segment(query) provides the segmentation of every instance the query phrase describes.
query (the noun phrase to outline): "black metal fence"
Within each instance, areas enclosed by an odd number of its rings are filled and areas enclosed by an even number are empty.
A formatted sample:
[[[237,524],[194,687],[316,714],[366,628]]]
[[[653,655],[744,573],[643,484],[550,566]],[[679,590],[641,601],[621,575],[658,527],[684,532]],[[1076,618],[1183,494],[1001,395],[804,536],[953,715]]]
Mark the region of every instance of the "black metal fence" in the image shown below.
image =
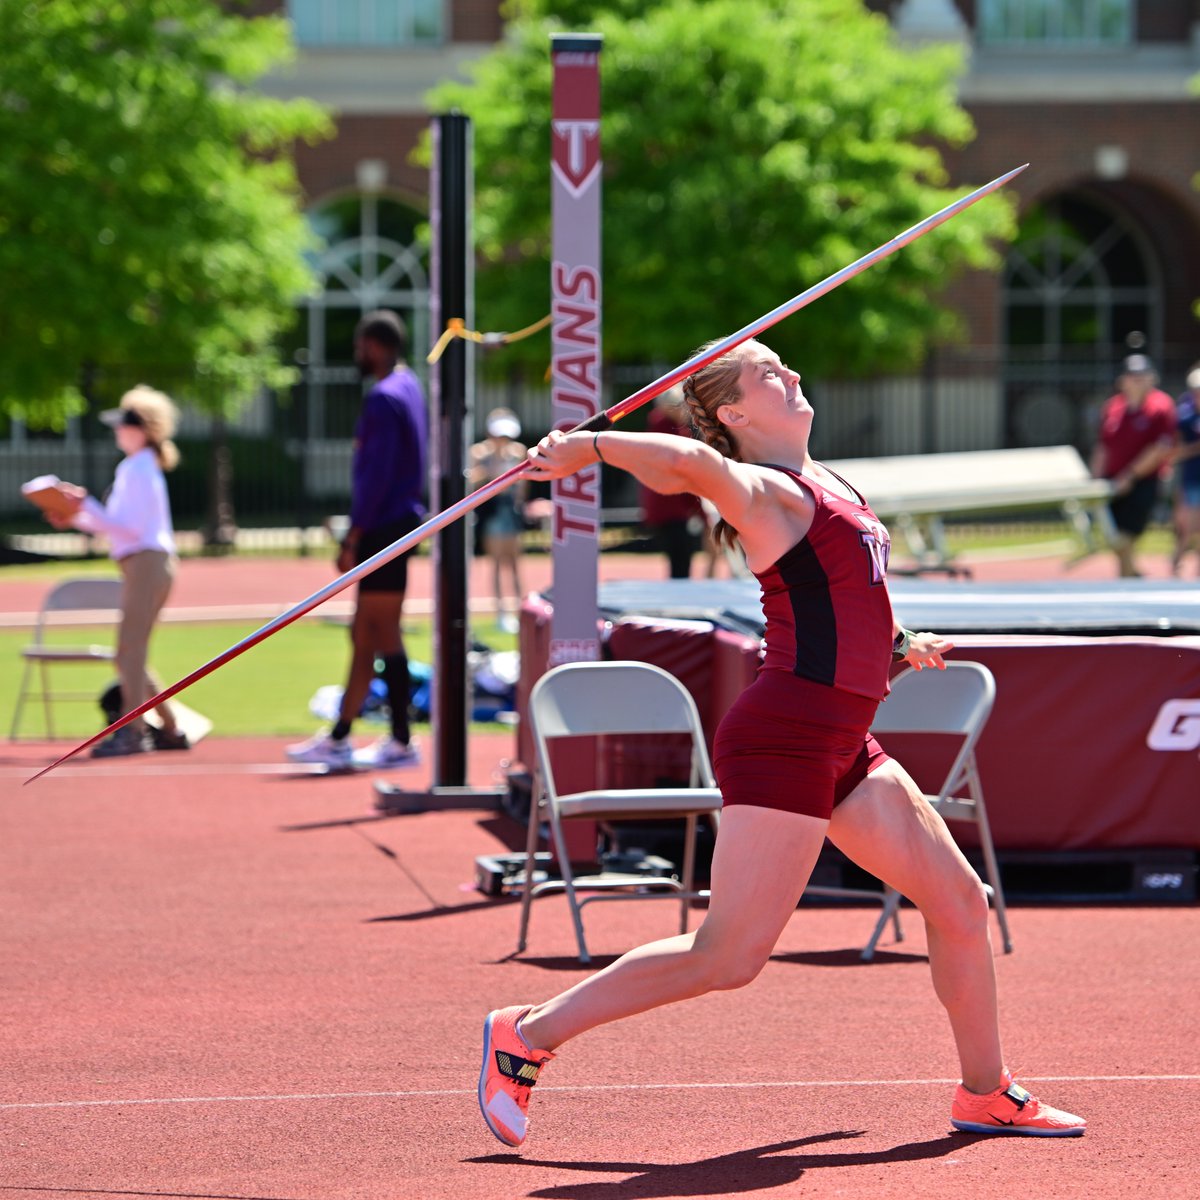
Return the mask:
[[[312,529],[348,508],[353,432],[363,389],[354,367],[307,368],[295,386],[285,392],[259,391],[232,421],[207,415],[217,407],[213,381],[194,372],[164,366],[99,371],[89,380],[91,409],[62,433],[40,434],[0,425],[0,536],[45,531],[38,514],[20,495],[20,483],[39,474],[55,474],[103,495],[119,457],[110,431],[96,417],[135,382],[146,382],[172,394],[181,407],[180,464],[169,480],[174,519],[179,530],[199,530],[207,543],[221,543],[233,526]],[[1094,441],[1099,407],[1112,391],[1116,363],[1085,355],[1047,359],[976,350],[938,351],[917,375],[850,381],[805,378],[804,387],[817,412],[813,438],[814,454],[829,459],[1072,443],[1086,456]],[[518,413],[525,441],[537,440],[550,426],[551,394],[545,381],[481,380],[477,384],[473,410],[478,432],[492,407],[505,406]],[[636,367],[618,366],[607,369],[602,401],[606,407],[662,375],[673,363]],[[1200,350],[1177,346],[1161,356],[1162,388],[1177,396]],[[638,488],[629,475],[605,472],[604,503],[607,508],[636,509]],[[622,427],[643,428],[648,408],[632,413]]]

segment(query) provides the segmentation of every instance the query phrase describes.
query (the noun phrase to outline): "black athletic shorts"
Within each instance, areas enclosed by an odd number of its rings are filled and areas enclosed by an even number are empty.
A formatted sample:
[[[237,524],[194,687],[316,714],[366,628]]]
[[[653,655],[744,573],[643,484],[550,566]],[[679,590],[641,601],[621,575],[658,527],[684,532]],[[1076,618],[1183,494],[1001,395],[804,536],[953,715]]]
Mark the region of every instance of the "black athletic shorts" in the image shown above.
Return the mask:
[[[414,550],[408,550],[378,567],[359,581],[358,588],[363,592],[403,593],[407,590],[408,574],[408,559]],[[416,516],[407,519],[363,531],[356,548],[355,563],[360,564],[416,528],[421,522]]]
[[[1159,481],[1156,474],[1136,481],[1129,492],[1110,500],[1110,509],[1114,523],[1119,531],[1134,537],[1141,535],[1146,529],[1158,500],[1159,492]]]

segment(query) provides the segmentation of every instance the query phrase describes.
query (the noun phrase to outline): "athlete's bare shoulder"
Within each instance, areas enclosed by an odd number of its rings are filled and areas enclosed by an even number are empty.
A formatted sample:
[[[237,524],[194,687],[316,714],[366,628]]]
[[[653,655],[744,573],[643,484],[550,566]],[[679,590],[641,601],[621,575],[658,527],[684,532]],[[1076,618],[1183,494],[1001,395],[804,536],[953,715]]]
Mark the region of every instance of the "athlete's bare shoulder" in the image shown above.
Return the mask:
[[[739,529],[739,536],[751,571],[762,571],[772,564],[809,533],[815,513],[815,504],[811,492],[785,469],[759,464],[738,464],[751,476],[754,499],[747,523]]]

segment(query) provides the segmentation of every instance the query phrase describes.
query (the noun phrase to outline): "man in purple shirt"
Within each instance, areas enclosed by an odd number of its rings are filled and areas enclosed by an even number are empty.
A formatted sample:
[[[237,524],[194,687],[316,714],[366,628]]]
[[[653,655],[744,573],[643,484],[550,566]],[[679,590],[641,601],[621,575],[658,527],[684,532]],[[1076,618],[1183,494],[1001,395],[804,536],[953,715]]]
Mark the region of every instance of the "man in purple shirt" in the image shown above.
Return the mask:
[[[426,479],[428,418],[419,379],[402,359],[407,346],[407,330],[398,315],[385,309],[365,314],[355,332],[355,361],[365,377],[374,381],[365,396],[355,433],[350,524],[337,559],[338,573],[344,573],[415,529],[427,514],[422,500]],[[382,565],[360,580],[351,630],[352,656],[338,719],[331,728],[286,751],[291,761],[323,763],[335,768],[393,766],[417,760],[408,725],[409,671],[401,633],[402,606],[407,585],[407,552]],[[368,747],[355,751],[349,737],[353,720],[360,712],[374,675],[376,658],[382,660],[391,716],[391,732]]]

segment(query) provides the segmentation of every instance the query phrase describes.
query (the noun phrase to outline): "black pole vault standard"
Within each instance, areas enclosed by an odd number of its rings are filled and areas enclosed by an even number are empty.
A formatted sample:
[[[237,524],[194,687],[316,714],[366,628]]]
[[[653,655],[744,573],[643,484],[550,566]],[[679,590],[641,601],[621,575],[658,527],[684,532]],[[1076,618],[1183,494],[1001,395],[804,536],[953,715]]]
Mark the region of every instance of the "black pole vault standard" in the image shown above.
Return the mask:
[[[529,468],[524,460],[460,500],[430,517],[425,523],[322,588],[100,731],[25,780],[30,784],[125,725],[180,692],[296,620],[386,562],[412,548],[465,515],[508,486]],[[637,408],[717,358],[797,312],[866,269],[914,241],[1012,180],[1029,165],[1025,164],[998,177],[948,205],[843,268],[676,367],[618,403],[576,426],[573,431],[606,429]]]
[[[436,578],[434,628],[433,726],[435,751],[434,786],[460,787],[466,784],[468,703],[467,522],[459,521],[438,532],[435,549]],[[430,328],[439,331],[451,317],[461,317],[470,329],[474,322],[471,271],[471,129],[468,117],[456,112],[434,117],[434,140],[438,158],[436,177],[435,284],[439,309]],[[467,339],[454,338],[436,364],[438,404],[435,409],[437,489],[432,508],[438,512],[464,499],[468,417],[473,391],[471,375],[473,348]]]
[[[374,784],[377,809],[396,814],[423,811],[431,807],[492,807],[503,798],[503,792],[467,786],[468,739],[471,693],[468,665],[469,626],[468,609],[469,554],[466,522],[458,521],[442,525],[433,543],[435,591],[434,596],[432,718],[434,761],[429,791],[412,791],[382,780]],[[431,241],[431,328],[436,333],[457,317],[468,329],[474,326],[472,129],[469,118],[458,112],[434,116],[432,124],[433,160],[430,179]],[[468,339],[452,338],[444,349],[430,378],[432,436],[431,503],[436,512],[464,505],[470,426],[474,405],[474,346]]]

